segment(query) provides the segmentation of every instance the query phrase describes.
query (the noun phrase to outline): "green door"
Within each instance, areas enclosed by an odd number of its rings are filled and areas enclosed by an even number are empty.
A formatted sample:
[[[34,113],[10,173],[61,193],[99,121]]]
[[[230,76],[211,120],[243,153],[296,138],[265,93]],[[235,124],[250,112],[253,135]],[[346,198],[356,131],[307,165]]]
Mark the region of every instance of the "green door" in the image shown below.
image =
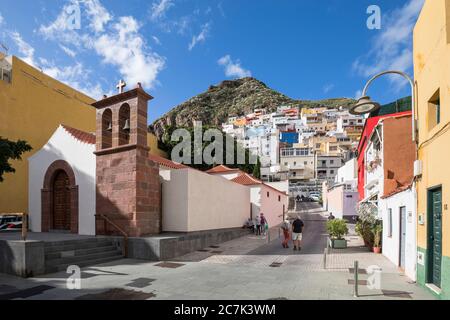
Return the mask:
[[[441,272],[442,250],[442,189],[438,188],[440,189],[435,189],[429,192],[429,201],[430,199],[429,207],[430,211],[428,216],[430,225],[429,226],[429,243],[428,248],[429,252],[428,267],[428,281],[433,284],[440,288],[441,284]]]

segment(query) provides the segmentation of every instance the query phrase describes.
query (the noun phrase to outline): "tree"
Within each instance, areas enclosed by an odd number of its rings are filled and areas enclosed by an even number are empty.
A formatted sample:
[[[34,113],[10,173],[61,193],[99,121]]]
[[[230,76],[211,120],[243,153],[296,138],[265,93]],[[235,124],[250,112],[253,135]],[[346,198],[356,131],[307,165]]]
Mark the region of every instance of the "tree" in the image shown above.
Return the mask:
[[[254,166],[252,175],[256,178],[259,179],[260,179],[261,175],[261,164],[258,156],[257,162],[258,163]]]
[[[234,138],[233,139],[234,148],[231,151],[226,149],[226,135],[223,133],[223,147],[222,154],[223,156],[222,163],[231,168],[237,168],[250,174],[257,173],[256,179],[260,177],[260,162],[258,157],[256,163],[256,164],[249,161],[251,159],[249,150],[243,148],[241,144]],[[191,156],[190,154],[191,164],[188,165],[199,170],[205,171],[217,165],[217,163],[213,164],[208,164],[204,162],[200,164],[195,164],[194,159],[194,154],[196,150],[194,148],[194,127],[184,127],[166,126],[164,132],[161,143],[161,149],[167,152],[171,158],[172,149],[180,142],[176,141],[171,141],[172,133],[177,129],[185,129],[189,132],[191,139]],[[238,150],[245,153],[245,163],[238,164]],[[220,129],[214,126],[205,126],[202,127],[202,137],[208,129],[216,129],[220,131]],[[201,147],[203,152],[214,140],[212,141],[203,141]],[[227,155],[234,158],[233,163],[227,163]],[[229,152],[233,152],[232,156]]]
[[[9,162],[9,160],[21,160],[21,155],[24,153],[32,150],[32,148],[26,141],[20,140],[16,141],[16,142],[5,139],[0,136],[0,182],[4,181],[3,180],[3,175],[6,173],[13,173],[16,171]]]

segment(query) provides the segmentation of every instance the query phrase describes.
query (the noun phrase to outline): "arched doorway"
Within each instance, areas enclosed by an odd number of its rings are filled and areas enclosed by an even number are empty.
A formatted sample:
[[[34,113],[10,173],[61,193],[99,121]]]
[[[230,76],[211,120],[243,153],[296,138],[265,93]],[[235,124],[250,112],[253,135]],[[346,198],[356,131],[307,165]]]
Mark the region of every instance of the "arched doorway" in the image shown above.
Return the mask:
[[[59,170],[55,175],[53,182],[53,206],[52,210],[51,223],[52,229],[57,230],[70,230],[70,185],[69,178],[65,171]]]
[[[50,165],[45,175],[43,186],[41,191],[42,213],[41,228],[43,233],[51,230],[60,231],[69,231],[72,233],[78,233],[78,187],[75,182],[75,176],[73,171],[69,164],[63,160],[57,160]]]

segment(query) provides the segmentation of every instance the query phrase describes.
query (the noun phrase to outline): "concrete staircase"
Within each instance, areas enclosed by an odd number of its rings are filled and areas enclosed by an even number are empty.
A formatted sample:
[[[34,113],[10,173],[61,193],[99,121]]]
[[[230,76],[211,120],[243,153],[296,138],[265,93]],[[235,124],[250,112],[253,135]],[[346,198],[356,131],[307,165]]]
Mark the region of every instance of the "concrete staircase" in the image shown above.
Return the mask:
[[[108,262],[123,258],[122,252],[118,249],[110,239],[106,238],[90,238],[88,239],[69,240],[67,241],[49,242],[45,243],[45,273],[51,273],[66,270],[68,266],[75,265],[82,267]]]

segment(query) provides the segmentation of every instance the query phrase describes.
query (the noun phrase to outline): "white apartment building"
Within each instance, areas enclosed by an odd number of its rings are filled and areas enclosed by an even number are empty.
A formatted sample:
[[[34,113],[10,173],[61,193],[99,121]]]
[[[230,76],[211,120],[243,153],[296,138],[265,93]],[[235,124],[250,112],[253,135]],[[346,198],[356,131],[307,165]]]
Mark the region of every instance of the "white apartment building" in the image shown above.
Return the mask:
[[[314,179],[315,173],[315,156],[310,148],[284,148],[280,150],[280,165],[281,171],[288,172],[288,176],[289,180],[307,180]]]
[[[354,129],[352,128],[358,127],[363,128],[365,123],[365,119],[361,116],[353,115],[347,112],[342,112],[339,116],[336,122],[337,122],[337,132],[342,132],[340,133],[346,132],[349,128]]]

